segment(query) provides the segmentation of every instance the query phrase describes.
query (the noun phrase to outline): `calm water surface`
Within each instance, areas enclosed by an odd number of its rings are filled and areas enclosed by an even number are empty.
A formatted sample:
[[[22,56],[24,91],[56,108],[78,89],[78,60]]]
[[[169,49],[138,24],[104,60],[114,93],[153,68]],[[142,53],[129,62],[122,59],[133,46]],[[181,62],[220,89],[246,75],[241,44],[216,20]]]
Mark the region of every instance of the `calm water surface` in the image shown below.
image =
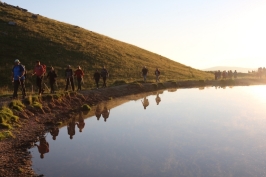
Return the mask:
[[[198,176],[202,177],[215,176],[225,177],[229,176],[246,177],[256,176],[261,177],[266,175],[266,86],[248,86],[250,87],[216,88],[212,87],[201,89],[179,89],[174,92],[166,90],[157,95],[148,95],[144,98],[128,102],[113,108],[106,103],[100,105],[101,111],[105,110],[104,117],[108,117],[105,122],[102,114],[98,121],[96,116],[85,119],[85,125],[81,133],[76,122],[82,129],[82,121],[77,117],[69,127],[64,127],[59,130],[59,134],[54,141],[51,134],[47,133],[46,140],[49,144],[49,152],[44,154],[44,158],[40,159],[40,154],[37,147],[31,149],[34,170],[38,173],[50,177],[63,177],[112,176],[116,177],[133,176],[164,176],[168,177],[181,176]],[[71,138],[71,127],[75,134]]]

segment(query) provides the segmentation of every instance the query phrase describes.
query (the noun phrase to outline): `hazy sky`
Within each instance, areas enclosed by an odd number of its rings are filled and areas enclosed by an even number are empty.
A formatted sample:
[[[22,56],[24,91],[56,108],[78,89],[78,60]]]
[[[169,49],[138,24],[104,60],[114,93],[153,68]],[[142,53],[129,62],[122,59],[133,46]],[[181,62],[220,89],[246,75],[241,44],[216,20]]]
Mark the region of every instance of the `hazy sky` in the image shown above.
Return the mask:
[[[252,67],[266,66],[266,0],[163,0],[136,0],[132,1],[120,0],[47,0],[43,1],[29,0],[1,0],[4,2],[25,8],[32,12],[60,21],[80,26],[84,28],[140,47],[192,67],[202,69],[214,66],[229,66]]]

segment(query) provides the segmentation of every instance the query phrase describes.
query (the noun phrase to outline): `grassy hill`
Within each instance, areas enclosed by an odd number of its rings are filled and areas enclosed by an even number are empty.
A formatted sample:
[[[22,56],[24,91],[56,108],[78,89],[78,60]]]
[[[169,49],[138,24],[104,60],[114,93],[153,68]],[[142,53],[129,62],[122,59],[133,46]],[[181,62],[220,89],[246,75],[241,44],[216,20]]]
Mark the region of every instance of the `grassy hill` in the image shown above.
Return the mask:
[[[209,79],[214,77],[211,74],[189,67],[159,55],[140,48],[79,27],[68,24],[44,17],[39,15],[37,19],[33,18],[31,12],[26,12],[20,8],[16,8],[6,4],[0,4],[0,67],[0,87],[5,86],[11,88],[11,71],[14,59],[18,58],[26,67],[28,71],[33,69],[36,59],[49,66],[54,66],[59,74],[60,78],[58,81],[59,86],[63,87],[64,83],[63,74],[66,67],[69,63],[75,70],[78,65],[82,67],[86,74],[84,78],[86,88],[91,88],[94,84],[92,77],[95,69],[101,69],[102,65],[106,66],[110,73],[109,85],[116,81],[122,80],[128,82],[141,81],[140,72],[143,66],[146,65],[150,72],[149,81],[155,81],[154,74],[155,67],[159,67],[162,75],[161,81],[188,79]],[[28,86],[35,80],[29,77]],[[8,25],[9,21],[15,22],[16,26]]]

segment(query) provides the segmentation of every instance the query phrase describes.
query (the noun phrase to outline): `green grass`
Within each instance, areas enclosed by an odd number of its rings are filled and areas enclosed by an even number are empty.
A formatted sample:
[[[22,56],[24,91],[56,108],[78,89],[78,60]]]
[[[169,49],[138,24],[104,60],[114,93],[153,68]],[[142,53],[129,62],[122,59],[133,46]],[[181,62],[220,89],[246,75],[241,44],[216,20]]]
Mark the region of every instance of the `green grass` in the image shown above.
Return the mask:
[[[89,105],[85,104],[81,106],[81,111],[90,111],[91,109],[91,107]]]
[[[85,72],[83,89],[94,88],[95,84],[92,77],[95,70],[105,65],[111,75],[107,80],[108,87],[117,81],[122,81],[130,83],[141,79],[141,70],[144,65],[149,69],[148,81],[155,81],[154,71],[157,66],[161,71],[160,81],[190,79],[213,79],[213,74],[204,72],[171,60],[155,53],[150,52],[133,45],[128,44],[88,30],[41,16],[36,19],[31,19],[31,13],[21,11],[12,7],[0,5],[0,31],[8,33],[8,35],[0,34],[0,66],[0,79],[1,81],[0,86],[5,90],[11,90],[12,86],[10,79],[10,69],[12,68],[14,59],[19,58],[29,72],[26,84],[27,88],[35,87],[35,77],[30,77],[33,68],[36,60],[38,59],[48,67],[52,65],[56,70],[59,76],[57,82],[58,87],[57,90],[63,90],[65,85],[64,72],[66,65],[70,64],[75,69],[79,64]],[[10,26],[6,23],[13,21],[17,23],[17,26]],[[48,79],[43,81],[48,85]]]
[[[13,100],[9,103],[9,107],[18,111],[23,111],[26,106],[19,100]]]
[[[14,137],[12,133],[9,131],[4,131],[0,132],[0,141],[6,139],[10,137]]]
[[[0,129],[11,129],[14,124],[18,122],[19,119],[20,118],[14,115],[12,110],[10,108],[3,106],[5,107],[0,108]]]

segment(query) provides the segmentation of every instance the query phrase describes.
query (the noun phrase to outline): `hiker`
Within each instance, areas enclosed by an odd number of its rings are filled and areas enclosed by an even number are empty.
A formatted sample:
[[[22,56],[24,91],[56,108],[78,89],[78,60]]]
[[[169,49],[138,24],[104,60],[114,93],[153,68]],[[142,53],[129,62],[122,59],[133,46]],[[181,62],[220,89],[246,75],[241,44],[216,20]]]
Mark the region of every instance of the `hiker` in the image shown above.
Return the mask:
[[[146,82],[148,71],[148,70],[145,65],[142,70],[142,77],[143,75],[144,82]]]
[[[33,72],[32,76],[35,75],[36,75],[36,84],[38,88],[38,94],[40,95],[44,92],[44,88],[43,90],[42,85],[43,77],[45,73],[45,68],[44,66],[46,65],[41,65],[41,64],[39,60],[37,60],[36,63],[36,65],[34,69],[34,74]]]
[[[104,118],[104,122],[106,122],[106,121],[109,117],[110,112],[110,108],[108,111],[107,104],[105,103],[102,113],[102,117]]]
[[[74,76],[76,76],[78,84],[78,88],[77,91],[80,90],[81,90],[81,83],[83,80],[84,72],[82,71],[80,66],[78,66],[76,72],[75,70]]]
[[[40,154],[40,158],[43,159],[44,158],[44,154],[49,152],[49,144],[46,140],[45,137],[41,137],[40,140],[40,141],[39,145],[36,144],[34,145],[38,147],[38,150]]]
[[[99,82],[101,75],[98,70],[97,68],[94,74],[94,79],[96,84],[97,90],[99,87]]]
[[[55,140],[56,140],[56,138],[59,134],[59,128],[57,127],[53,127],[50,131],[51,136],[52,134],[52,139]]]
[[[156,78],[156,82],[160,82],[159,78],[160,76],[160,72],[158,68],[156,68],[155,73]]]
[[[78,123],[76,123],[77,127],[79,128],[79,132],[82,132],[82,130],[85,126],[84,117],[83,119],[82,112],[80,112],[79,115]]]
[[[143,105],[143,106],[145,110],[148,105],[149,107],[149,101],[145,96],[143,102],[141,99],[141,101]]]
[[[109,75],[109,74],[106,68],[105,67],[104,65],[101,71],[101,76],[103,79],[103,87],[106,87],[106,80]]]
[[[234,79],[238,78],[237,77],[237,71],[235,70],[233,74],[234,75]]]
[[[18,96],[17,92],[20,85],[21,85],[22,91],[22,98],[24,99],[26,95],[25,86],[25,75],[24,77],[25,72],[25,68],[21,65],[19,60],[17,58],[14,62],[15,64],[12,70],[12,81],[14,84],[14,90],[12,98],[14,99],[18,98]]]
[[[67,127],[68,135],[70,135],[70,139],[73,139],[73,137],[75,134],[75,124],[76,126],[75,122],[75,118],[72,118],[70,122],[68,123]]]
[[[50,92],[51,94],[56,92],[54,90],[54,85],[56,81],[57,75],[53,67],[51,66],[50,70],[47,75],[47,77],[49,80],[50,88]]]
[[[65,91],[69,90],[68,89],[68,85],[71,84],[72,91],[74,91],[74,85],[73,74],[73,70],[72,70],[70,65],[67,66],[69,67],[65,70],[66,84]]]

